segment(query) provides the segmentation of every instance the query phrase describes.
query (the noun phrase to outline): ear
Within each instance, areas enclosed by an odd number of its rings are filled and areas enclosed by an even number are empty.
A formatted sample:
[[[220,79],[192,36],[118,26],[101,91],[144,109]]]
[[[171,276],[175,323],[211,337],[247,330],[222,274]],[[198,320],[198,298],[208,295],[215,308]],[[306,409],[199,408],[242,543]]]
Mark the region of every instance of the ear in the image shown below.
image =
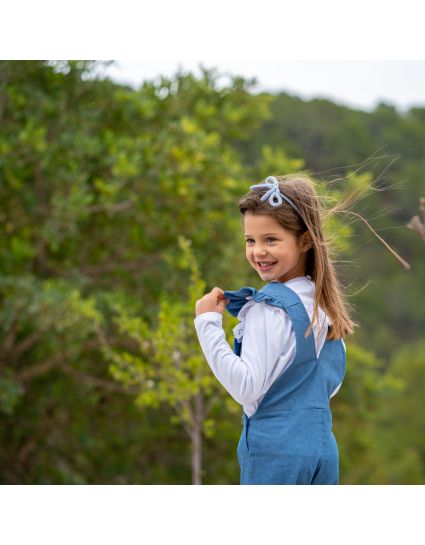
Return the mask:
[[[308,251],[312,246],[312,242],[310,234],[307,230],[301,237],[300,242],[301,251],[304,252]]]

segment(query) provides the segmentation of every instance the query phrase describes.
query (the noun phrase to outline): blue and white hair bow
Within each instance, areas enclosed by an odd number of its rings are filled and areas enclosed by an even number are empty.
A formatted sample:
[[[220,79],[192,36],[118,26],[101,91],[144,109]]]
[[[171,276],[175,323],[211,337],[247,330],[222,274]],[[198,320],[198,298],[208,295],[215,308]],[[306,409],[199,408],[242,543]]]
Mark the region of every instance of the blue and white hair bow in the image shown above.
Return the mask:
[[[276,207],[280,206],[282,203],[282,199],[289,203],[297,212],[301,216],[300,210],[289,198],[282,194],[279,188],[279,184],[277,179],[273,176],[268,176],[264,183],[250,186],[250,189],[262,188],[266,188],[269,190],[261,197],[261,201],[268,199],[271,206]]]

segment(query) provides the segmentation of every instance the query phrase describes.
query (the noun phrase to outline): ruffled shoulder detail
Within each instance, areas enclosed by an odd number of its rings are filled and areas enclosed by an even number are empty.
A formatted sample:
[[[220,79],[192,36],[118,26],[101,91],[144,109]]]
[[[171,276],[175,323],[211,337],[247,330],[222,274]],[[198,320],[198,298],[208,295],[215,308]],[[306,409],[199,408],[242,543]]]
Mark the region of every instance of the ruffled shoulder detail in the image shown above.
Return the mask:
[[[242,307],[237,316],[239,322],[233,329],[233,334],[236,339],[240,342],[244,334],[246,319],[247,314],[250,308],[256,304],[260,304],[251,297],[246,298],[250,300]],[[271,312],[283,312],[283,309],[276,307],[267,305],[266,309]]]
[[[224,297],[229,300],[226,309],[230,314],[238,318],[240,322],[233,329],[234,336],[239,342],[243,335],[245,327],[245,320],[246,314],[253,304],[262,302],[267,303],[270,308],[274,308],[274,311],[283,311],[281,302],[274,297],[274,292],[278,293],[284,291],[287,299],[289,303],[293,304],[299,300],[297,295],[291,290],[287,288],[282,284],[269,284],[257,291],[255,288],[247,286],[235,291],[224,291]]]
[[[233,316],[237,317],[241,309],[246,303],[249,300],[253,299],[257,292],[256,288],[248,287],[243,287],[238,290],[234,291],[230,291],[228,290],[224,291],[224,297],[229,300],[228,304],[226,306],[226,310]]]

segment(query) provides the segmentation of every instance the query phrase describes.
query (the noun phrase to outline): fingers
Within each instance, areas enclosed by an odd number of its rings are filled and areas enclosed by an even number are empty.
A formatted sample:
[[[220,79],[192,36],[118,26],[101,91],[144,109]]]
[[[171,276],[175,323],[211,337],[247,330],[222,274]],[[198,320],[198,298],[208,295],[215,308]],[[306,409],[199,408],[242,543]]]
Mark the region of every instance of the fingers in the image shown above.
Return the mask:
[[[209,293],[212,293],[223,296],[224,295],[224,291],[221,289],[217,287],[212,288],[214,289]]]
[[[218,287],[214,287],[211,291],[196,301],[195,308],[195,314],[196,316],[203,312],[214,311],[224,312],[225,307],[229,304],[230,300],[224,297],[224,291]]]
[[[219,301],[224,300],[225,307],[230,301],[230,300],[225,298],[224,295],[224,291],[221,289],[217,287],[214,287],[212,291],[210,292],[212,295],[216,295]]]

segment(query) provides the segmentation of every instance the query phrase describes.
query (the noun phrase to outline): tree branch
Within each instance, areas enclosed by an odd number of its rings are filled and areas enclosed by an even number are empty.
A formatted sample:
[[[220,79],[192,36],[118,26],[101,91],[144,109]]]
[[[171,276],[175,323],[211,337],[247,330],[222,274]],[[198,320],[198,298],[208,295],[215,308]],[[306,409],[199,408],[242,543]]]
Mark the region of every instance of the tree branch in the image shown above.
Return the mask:
[[[420,204],[420,209],[422,213],[423,219],[422,219],[417,215],[413,216],[410,221],[405,226],[415,231],[421,236],[425,242],[425,198],[421,198],[419,202]]]
[[[44,334],[47,331],[43,330],[37,330],[29,335],[19,343],[15,347],[13,351],[13,356],[18,356],[24,352],[28,351]]]
[[[46,373],[58,365],[62,359],[62,356],[55,355],[41,363],[33,365],[33,366],[23,371],[17,375],[17,379],[21,382],[27,382],[33,379]]]
[[[119,203],[111,204],[99,204],[93,205],[87,208],[90,213],[111,212],[120,212],[128,209],[134,207],[134,202],[129,200],[123,201]]]
[[[92,386],[106,391],[124,393],[128,395],[136,395],[139,391],[139,387],[125,387],[117,383],[110,381],[81,372],[69,365],[64,363],[63,363],[58,367],[66,374],[71,376],[75,378],[80,382],[86,385]]]

